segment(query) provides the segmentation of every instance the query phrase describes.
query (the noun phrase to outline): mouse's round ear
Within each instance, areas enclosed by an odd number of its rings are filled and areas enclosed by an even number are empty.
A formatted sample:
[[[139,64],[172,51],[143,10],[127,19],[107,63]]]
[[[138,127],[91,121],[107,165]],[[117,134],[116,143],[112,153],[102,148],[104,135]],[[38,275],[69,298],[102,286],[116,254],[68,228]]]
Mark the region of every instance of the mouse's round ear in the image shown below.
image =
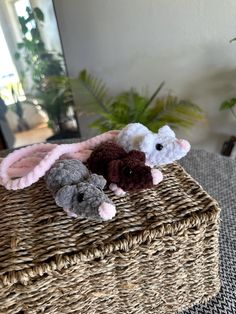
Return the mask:
[[[145,162],[145,153],[141,151],[133,150],[129,152],[128,155],[131,159],[135,159],[140,161]]]
[[[77,189],[76,185],[67,185],[69,186],[64,186],[58,190],[57,194],[56,192],[55,200],[56,204],[60,207],[67,208],[69,209],[73,207],[72,206],[73,198],[76,193]]]
[[[155,138],[155,135],[154,134],[150,132],[151,133],[146,134],[140,142],[139,145],[139,150],[143,152],[147,155],[152,152]]]
[[[114,160],[110,162],[108,166],[108,181],[109,181],[113,183],[119,183],[121,174],[121,170],[124,163],[120,160]]]
[[[166,125],[162,127],[158,130],[158,135],[166,137],[171,137],[175,138],[175,134],[173,130],[167,125]]]
[[[101,189],[105,189],[104,188],[106,184],[106,181],[104,177],[100,175],[94,174],[92,174],[88,177],[87,182],[91,184],[92,184]]]

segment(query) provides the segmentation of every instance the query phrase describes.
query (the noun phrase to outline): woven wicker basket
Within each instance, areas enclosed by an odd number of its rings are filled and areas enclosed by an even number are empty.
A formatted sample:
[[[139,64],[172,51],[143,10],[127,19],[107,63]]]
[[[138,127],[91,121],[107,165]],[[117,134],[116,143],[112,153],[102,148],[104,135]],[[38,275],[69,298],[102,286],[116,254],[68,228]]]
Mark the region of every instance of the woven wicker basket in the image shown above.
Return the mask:
[[[68,219],[61,209],[56,206],[50,194],[46,189],[43,180],[29,188],[21,191],[13,192],[0,188],[1,205],[0,230],[0,314],[46,313],[51,314],[81,313],[86,314],[98,313],[173,314],[194,304],[206,301],[219,292],[220,284],[218,270],[218,250],[219,206],[177,163],[163,168],[164,181],[154,189],[128,195],[124,197],[112,197],[117,206],[118,214],[114,220],[104,223],[98,223],[80,219],[74,220]]]

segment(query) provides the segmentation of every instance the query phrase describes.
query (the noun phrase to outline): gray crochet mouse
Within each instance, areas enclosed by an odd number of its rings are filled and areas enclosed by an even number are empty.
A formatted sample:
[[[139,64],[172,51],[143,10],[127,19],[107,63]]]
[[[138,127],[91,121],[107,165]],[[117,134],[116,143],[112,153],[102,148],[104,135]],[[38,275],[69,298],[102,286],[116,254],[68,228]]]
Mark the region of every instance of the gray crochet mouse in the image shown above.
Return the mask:
[[[71,217],[78,217],[89,218],[99,220],[108,220],[113,218],[116,214],[116,210],[114,205],[104,192],[103,189],[106,185],[106,181],[101,175],[91,174],[85,165],[80,160],[63,160],[55,163],[55,165],[45,174],[45,179],[47,187],[52,193],[58,206],[63,207],[64,211]]]

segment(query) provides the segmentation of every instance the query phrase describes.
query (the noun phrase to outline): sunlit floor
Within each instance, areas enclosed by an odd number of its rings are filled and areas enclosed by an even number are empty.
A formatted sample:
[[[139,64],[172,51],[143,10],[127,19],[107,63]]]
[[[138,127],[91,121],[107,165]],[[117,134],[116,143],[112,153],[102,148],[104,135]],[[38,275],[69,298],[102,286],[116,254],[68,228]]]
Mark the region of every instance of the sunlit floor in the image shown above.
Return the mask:
[[[47,124],[42,124],[37,127],[33,129],[21,132],[15,133],[15,142],[14,147],[18,147],[28,145],[35,143],[43,142],[49,137],[53,135],[53,131],[49,128],[48,128]]]

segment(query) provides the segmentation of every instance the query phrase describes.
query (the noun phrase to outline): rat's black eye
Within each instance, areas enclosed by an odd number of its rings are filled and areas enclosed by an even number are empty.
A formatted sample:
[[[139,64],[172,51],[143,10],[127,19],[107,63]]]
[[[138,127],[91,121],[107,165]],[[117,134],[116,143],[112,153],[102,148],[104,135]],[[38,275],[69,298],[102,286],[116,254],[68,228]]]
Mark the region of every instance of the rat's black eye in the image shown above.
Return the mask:
[[[82,193],[78,193],[77,196],[77,200],[79,203],[83,201],[84,194]]]
[[[124,175],[126,176],[130,176],[134,173],[133,172],[129,167],[125,167],[124,170]]]
[[[157,145],[156,143],[156,150],[161,151],[163,149],[163,145],[158,143]]]

